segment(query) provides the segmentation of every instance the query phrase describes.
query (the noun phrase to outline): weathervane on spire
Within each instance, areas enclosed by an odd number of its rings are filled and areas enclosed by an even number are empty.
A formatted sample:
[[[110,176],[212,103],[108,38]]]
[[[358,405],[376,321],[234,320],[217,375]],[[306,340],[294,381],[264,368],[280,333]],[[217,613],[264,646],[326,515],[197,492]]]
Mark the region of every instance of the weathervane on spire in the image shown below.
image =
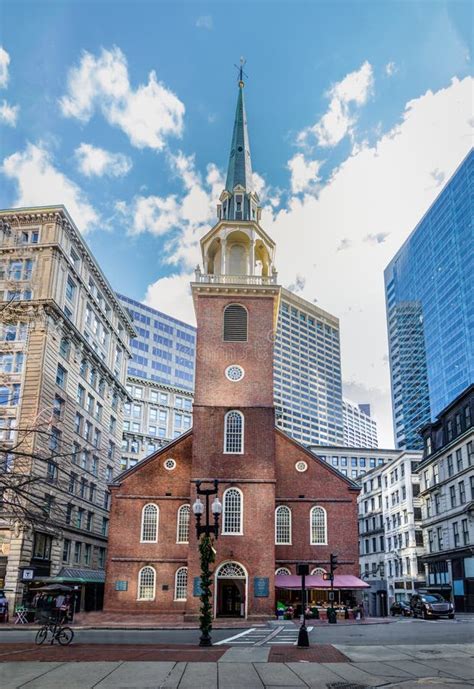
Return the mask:
[[[238,83],[240,88],[244,88],[244,82],[243,80],[244,76],[248,79],[248,75],[244,72],[243,68],[246,63],[245,57],[241,57],[240,60],[240,65],[234,65],[238,71],[239,73],[239,79]]]

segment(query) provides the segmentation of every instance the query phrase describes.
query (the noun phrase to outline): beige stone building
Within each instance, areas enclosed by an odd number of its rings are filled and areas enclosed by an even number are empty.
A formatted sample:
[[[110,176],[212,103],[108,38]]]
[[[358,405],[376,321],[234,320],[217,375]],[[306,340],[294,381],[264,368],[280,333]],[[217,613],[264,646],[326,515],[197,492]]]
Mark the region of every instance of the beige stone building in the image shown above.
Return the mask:
[[[109,498],[107,483],[119,471],[124,403],[128,401],[125,385],[131,338],[136,334],[130,320],[64,206],[0,210],[0,449],[5,471],[11,471],[15,463],[14,449],[21,440],[22,452],[27,448],[37,457],[30,467],[31,472],[44,478],[36,488],[39,500],[44,501],[45,521],[28,527],[4,513],[0,526],[0,586],[4,586],[11,604],[22,602],[31,583],[52,576],[73,580],[69,568],[86,571],[83,580],[100,583],[105,562],[108,530]],[[83,585],[82,602],[86,608],[100,605],[100,586],[91,591]]]

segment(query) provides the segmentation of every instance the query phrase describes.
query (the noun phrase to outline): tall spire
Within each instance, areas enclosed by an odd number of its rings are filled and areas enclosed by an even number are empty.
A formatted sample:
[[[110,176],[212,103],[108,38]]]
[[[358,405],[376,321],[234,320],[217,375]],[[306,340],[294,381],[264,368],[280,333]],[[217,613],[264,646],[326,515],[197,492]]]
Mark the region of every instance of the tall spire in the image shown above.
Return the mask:
[[[236,109],[231,147],[225,188],[231,195],[238,184],[248,193],[253,192],[251,159],[244,96],[243,91],[244,87],[244,83],[243,79],[244,75],[243,68],[245,62],[242,57],[240,61],[238,86],[239,90]]]

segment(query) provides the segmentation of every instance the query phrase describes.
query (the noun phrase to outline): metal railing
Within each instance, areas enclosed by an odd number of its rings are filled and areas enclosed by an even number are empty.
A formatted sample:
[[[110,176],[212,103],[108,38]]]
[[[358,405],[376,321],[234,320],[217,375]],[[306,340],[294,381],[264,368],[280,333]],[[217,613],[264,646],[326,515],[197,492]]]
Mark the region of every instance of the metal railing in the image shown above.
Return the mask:
[[[276,272],[270,276],[248,275],[224,275],[204,274],[199,270],[195,270],[195,282],[207,284],[225,284],[248,285],[277,285],[277,276]]]

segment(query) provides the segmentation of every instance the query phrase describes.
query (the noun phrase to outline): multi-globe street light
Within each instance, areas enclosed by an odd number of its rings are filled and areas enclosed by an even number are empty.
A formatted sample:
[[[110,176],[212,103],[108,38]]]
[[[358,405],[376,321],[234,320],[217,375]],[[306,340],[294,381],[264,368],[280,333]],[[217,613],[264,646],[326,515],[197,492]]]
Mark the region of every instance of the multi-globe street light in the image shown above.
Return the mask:
[[[210,633],[212,627],[212,607],[210,602],[211,594],[212,573],[210,569],[215,557],[211,533],[217,541],[219,525],[219,516],[222,512],[222,504],[217,496],[218,490],[218,480],[205,482],[197,481],[196,486],[197,497],[192,509],[196,519],[196,532],[199,545],[201,577],[200,596],[201,603],[200,626],[201,634],[199,646],[212,646],[212,641]],[[202,483],[211,483],[214,488],[201,488]],[[214,523],[210,523],[210,512],[212,512]],[[210,505],[210,498],[215,495],[212,505]],[[200,496],[205,496],[205,504],[201,500]],[[205,515],[205,522],[201,523],[203,515]]]

